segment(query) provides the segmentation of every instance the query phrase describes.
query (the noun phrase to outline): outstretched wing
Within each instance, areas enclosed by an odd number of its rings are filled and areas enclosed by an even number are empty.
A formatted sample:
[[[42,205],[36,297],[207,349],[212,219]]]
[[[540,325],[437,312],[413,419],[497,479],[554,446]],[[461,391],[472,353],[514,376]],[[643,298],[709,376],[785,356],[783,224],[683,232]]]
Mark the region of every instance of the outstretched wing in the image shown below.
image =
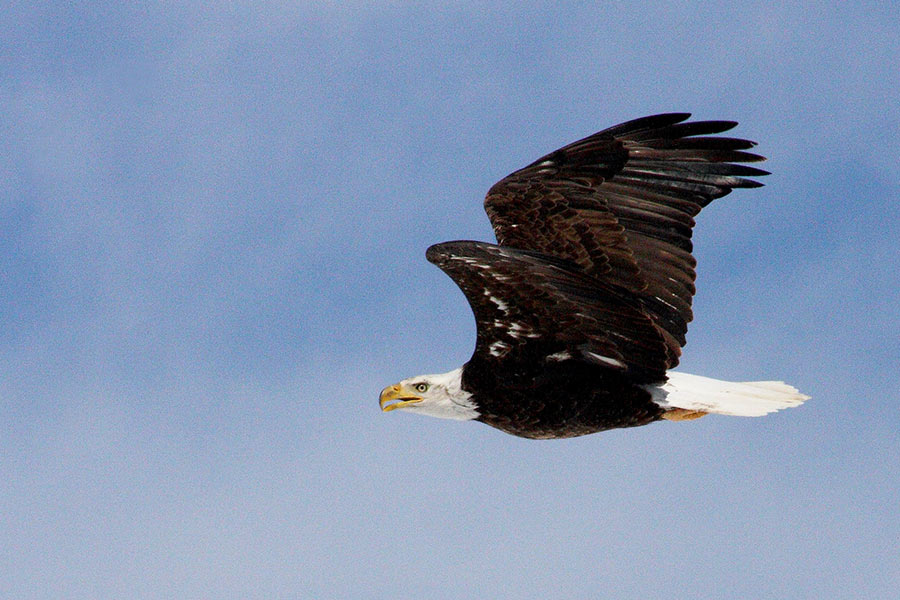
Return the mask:
[[[743,177],[766,175],[765,171],[737,163],[761,161],[763,157],[743,151],[756,144],[742,139],[707,136],[732,129],[737,123],[728,121],[685,122],[689,113],[656,115],[626,122],[573,143],[547,155],[496,183],[488,193],[484,204],[500,245],[561,257],[578,265],[585,273],[635,295],[666,341],[667,367],[676,366],[692,314],[696,262],[692,256],[691,235],[695,217],[705,205],[739,187],[757,187],[761,184]]]
[[[580,268],[572,263],[537,253],[470,241],[454,241],[429,247],[426,257],[449,275],[463,291],[473,311],[477,325],[477,341],[473,360],[495,362],[498,369],[514,370],[520,365],[533,365],[542,361],[578,359],[627,373],[637,381],[654,382],[665,380],[666,362],[665,343],[658,329],[635,301],[612,287],[580,272]]]

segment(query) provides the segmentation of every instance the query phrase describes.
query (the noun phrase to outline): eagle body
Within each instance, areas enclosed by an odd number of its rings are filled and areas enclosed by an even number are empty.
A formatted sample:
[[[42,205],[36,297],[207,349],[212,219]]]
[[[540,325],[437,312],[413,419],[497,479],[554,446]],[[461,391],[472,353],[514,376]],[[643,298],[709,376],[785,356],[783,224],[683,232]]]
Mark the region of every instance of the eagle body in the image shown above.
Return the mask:
[[[480,414],[476,419],[507,433],[526,438],[539,439],[581,436],[609,429],[644,425],[659,419],[665,410],[653,402],[651,393],[624,375],[584,361],[567,359],[547,366],[536,360],[533,367],[524,367],[510,380],[505,372],[499,372],[487,364],[467,363],[462,370],[462,388],[470,392]]]
[[[736,189],[761,186],[747,177],[768,174],[744,163],[765,160],[745,150],[756,145],[746,140],[714,135],[735,127],[731,121],[687,121],[689,114],[675,113],[641,118],[615,126],[561,148],[502,179],[489,190],[484,203],[499,243],[454,240],[429,247],[425,256],[454,280],[471,306],[477,325],[476,347],[470,361],[449,373],[411,377],[382,390],[380,401],[383,411],[400,410],[459,420],[478,420],[513,435],[536,439],[580,436],[613,428],[641,426],[661,419],[687,420],[709,413],[756,416],[802,403],[807,397],[783,382],[728,382],[672,371],[678,362],[691,314],[696,262],[691,254],[694,219],[704,206]]]

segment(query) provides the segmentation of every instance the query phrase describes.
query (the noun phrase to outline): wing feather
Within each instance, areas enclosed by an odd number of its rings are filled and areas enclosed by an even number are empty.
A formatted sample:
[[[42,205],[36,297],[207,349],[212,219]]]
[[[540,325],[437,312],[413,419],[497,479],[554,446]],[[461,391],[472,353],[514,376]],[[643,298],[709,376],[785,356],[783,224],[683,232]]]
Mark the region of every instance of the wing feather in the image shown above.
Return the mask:
[[[485,206],[499,244],[569,260],[584,273],[623,295],[630,295],[650,319],[664,343],[663,353],[667,367],[676,366],[692,314],[696,262],[691,254],[694,217],[713,200],[729,194],[732,189],[757,187],[762,184],[746,177],[764,176],[768,172],[745,164],[765,160],[762,156],[745,151],[756,145],[747,139],[714,136],[737,126],[733,121],[688,121],[689,113],[673,113],[650,116],[622,123],[556,150],[495,184],[486,195]]]
[[[521,365],[529,365],[561,353],[608,368],[626,370],[635,381],[652,382],[664,380],[666,367],[666,340],[636,300],[585,274],[574,263],[549,256],[480,242],[457,241],[438,244],[427,249],[426,258],[450,275],[464,293],[473,311],[477,325],[477,341],[472,361],[491,364],[493,368],[515,372]]]

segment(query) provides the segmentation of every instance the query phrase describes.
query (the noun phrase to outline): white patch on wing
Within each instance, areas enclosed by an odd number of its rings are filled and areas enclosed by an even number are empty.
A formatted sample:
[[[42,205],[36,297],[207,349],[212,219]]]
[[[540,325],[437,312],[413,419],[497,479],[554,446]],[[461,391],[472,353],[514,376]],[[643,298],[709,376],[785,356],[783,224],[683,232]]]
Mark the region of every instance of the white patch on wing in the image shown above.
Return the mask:
[[[626,364],[616,359],[598,354],[593,352],[588,351],[584,353],[590,358],[595,361],[600,363],[618,368],[626,368]]]
[[[511,347],[503,341],[496,341],[490,345],[489,350],[491,355],[496,357],[500,357],[506,354]]]
[[[538,333],[534,332],[531,327],[517,322],[512,322],[508,324],[508,332],[510,336],[516,339],[524,338],[538,338],[542,336]]]
[[[536,172],[542,174],[551,173],[555,170],[556,164],[553,160],[545,160],[533,166],[538,167]]]
[[[480,259],[469,257],[455,256],[450,258],[453,260],[457,260],[462,262],[465,264],[470,265],[478,269],[486,270],[491,268],[491,266],[482,262],[478,260]]]
[[[669,302],[662,298],[658,296],[654,296],[654,298],[666,306],[672,309],[677,312],[678,309],[673,305]]]
[[[572,355],[567,351],[561,351],[547,356],[546,359],[550,361],[562,361],[567,360],[572,358]]]
[[[507,313],[509,308],[509,305],[501,299],[491,295],[488,299],[497,306],[500,311]]]

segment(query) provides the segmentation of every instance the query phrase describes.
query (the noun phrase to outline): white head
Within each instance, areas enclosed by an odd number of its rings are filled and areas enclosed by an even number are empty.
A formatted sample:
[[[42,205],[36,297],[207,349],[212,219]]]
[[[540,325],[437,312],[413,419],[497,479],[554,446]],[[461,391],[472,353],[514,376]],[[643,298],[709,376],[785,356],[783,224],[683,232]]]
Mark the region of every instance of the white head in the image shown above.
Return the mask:
[[[480,416],[475,404],[471,399],[471,394],[462,389],[461,384],[462,367],[446,373],[433,375],[423,375],[406,379],[394,385],[386,387],[380,394],[380,405],[383,411],[400,410],[442,418],[460,420],[470,420]]]

